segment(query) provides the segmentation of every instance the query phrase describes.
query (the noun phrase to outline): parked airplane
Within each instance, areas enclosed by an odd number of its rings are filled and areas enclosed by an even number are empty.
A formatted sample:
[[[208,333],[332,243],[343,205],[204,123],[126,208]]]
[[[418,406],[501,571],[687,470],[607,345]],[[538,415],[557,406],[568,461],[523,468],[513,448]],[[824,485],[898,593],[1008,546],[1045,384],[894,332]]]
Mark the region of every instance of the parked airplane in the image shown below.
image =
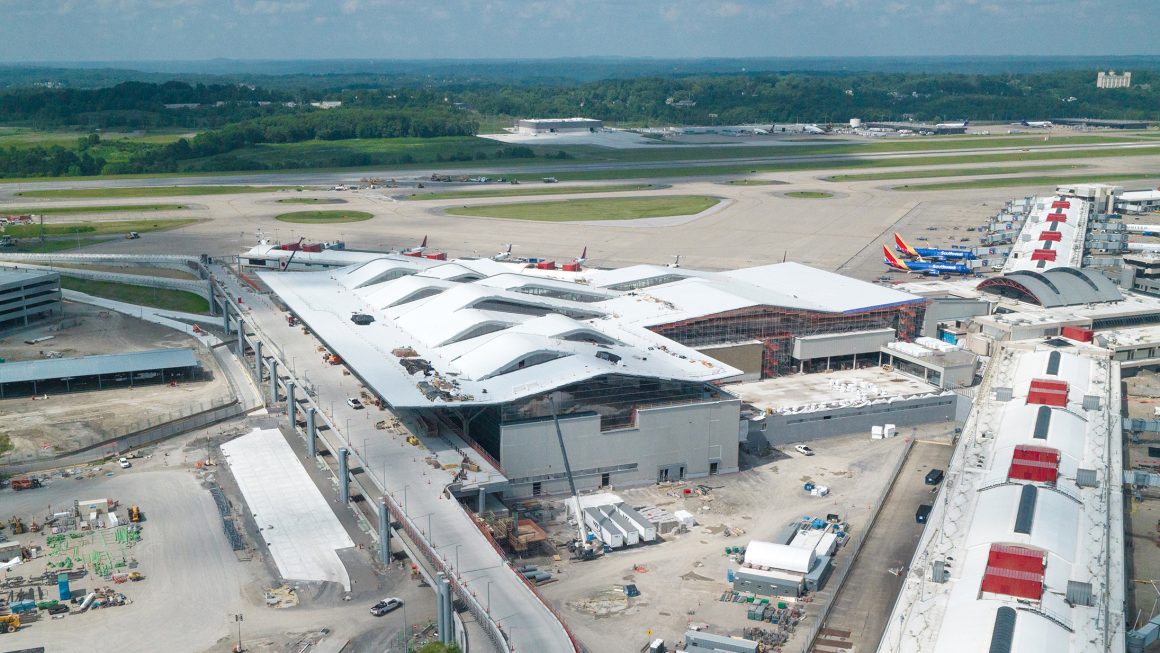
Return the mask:
[[[506,250],[500,252],[493,256],[493,260],[498,261],[502,261],[509,260],[512,255],[512,244],[507,244]]]
[[[405,255],[416,255],[421,254],[427,249],[427,245],[428,239],[425,235],[421,243],[418,247],[414,247],[403,250],[401,253]]]
[[[668,264],[667,267],[672,268],[680,268],[680,259],[681,255],[676,255],[673,262]]]
[[[586,255],[587,250],[586,245],[583,250],[581,255],[573,260],[573,263],[578,264],[576,265],[581,265],[585,264],[587,260]]]
[[[921,259],[932,259],[940,262],[945,261],[972,260],[976,259],[976,255],[968,250],[930,248],[920,247],[916,248],[911,246],[903,240],[901,236],[896,232],[894,236],[897,251],[904,255]]]
[[[951,263],[916,261],[901,261],[891,253],[888,247],[884,244],[883,248],[884,256],[884,262],[889,268],[910,273],[916,273],[934,277],[950,274],[969,275],[973,272],[966,266],[960,263]]]
[[[1021,125],[1028,127],[1035,128],[1048,128],[1053,127],[1053,123],[1049,121],[1029,121],[1025,120],[1021,122]]]
[[[941,123],[935,124],[935,129],[954,129],[965,128],[969,126],[969,120],[964,120],[961,122]]]

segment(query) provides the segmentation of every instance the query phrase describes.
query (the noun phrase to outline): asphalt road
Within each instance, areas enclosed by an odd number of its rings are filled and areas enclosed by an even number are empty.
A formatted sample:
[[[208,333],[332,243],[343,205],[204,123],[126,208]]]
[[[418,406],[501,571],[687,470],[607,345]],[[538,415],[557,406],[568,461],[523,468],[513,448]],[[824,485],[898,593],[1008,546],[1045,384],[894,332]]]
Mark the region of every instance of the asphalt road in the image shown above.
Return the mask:
[[[984,148],[929,150],[914,152],[885,152],[786,156],[782,155],[732,158],[696,159],[664,161],[580,163],[509,166],[480,165],[457,168],[438,168],[439,174],[456,175],[485,174],[489,176],[515,174],[547,174],[586,171],[607,171],[670,168],[685,166],[704,167],[731,165],[763,165],[783,163],[820,162],[840,162],[854,160],[889,160],[934,156],[971,155],[993,153],[1080,151],[1094,149],[1131,149],[1158,146],[1156,141],[1143,140],[1138,142],[1077,145],[1045,145]],[[232,174],[99,180],[59,180],[40,182],[0,182],[0,197],[29,190],[77,188],[239,184],[301,185],[338,184],[367,177],[392,178],[402,180],[422,179],[429,174],[423,169],[409,168],[257,173],[247,172]]]
[[[915,512],[919,505],[933,503],[933,488],[924,484],[925,474],[932,468],[945,469],[953,451],[952,446],[919,441],[915,445],[882,506],[878,518],[863,544],[862,548],[839,593],[824,625],[827,629],[850,632],[849,641],[856,644],[850,653],[875,650],[885,628],[895,601],[906,577],[905,571],[914,554],[924,526],[915,523]],[[902,568],[903,573],[895,575],[888,571],[893,568]],[[832,651],[827,647],[814,647],[820,653]],[[827,636],[830,641],[839,641],[846,638]]]

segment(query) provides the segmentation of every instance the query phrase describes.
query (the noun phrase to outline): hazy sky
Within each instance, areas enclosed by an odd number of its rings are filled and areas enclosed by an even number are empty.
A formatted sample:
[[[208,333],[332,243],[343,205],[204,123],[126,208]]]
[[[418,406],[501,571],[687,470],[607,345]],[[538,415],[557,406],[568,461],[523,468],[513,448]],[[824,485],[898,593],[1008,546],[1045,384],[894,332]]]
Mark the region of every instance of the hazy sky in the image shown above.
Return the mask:
[[[286,0],[0,0],[0,61],[61,61],[355,58],[386,59],[463,58],[537,58],[587,56],[718,57],[906,55],[1055,55],[1160,54],[1160,39],[1150,30],[1160,23],[1160,0]]]

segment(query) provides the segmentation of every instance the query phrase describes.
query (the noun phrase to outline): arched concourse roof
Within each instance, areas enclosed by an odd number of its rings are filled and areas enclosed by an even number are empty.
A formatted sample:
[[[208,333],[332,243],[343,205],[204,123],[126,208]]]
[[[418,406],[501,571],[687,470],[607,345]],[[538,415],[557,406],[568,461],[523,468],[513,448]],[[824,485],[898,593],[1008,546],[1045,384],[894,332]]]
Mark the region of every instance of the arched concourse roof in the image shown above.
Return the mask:
[[[1042,271],[1021,270],[985,280],[978,285],[979,290],[1008,296],[1046,307],[1056,307],[1082,304],[1120,301],[1124,298],[1115,283],[1096,270],[1067,267],[1057,267]]]

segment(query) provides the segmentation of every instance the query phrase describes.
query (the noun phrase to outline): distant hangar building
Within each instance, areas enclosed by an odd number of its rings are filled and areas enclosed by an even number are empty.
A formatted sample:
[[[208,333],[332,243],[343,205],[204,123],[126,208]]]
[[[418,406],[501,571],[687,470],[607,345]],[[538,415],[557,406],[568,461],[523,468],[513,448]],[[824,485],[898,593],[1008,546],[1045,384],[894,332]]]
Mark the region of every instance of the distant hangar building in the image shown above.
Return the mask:
[[[888,341],[913,338],[920,327],[926,299],[793,263],[714,273],[652,265],[574,272],[528,268],[527,264],[483,259],[445,261],[402,255],[327,251],[300,253],[293,264],[324,264],[335,254],[348,265],[313,273],[259,272],[259,276],[326,346],[341,357],[365,386],[421,434],[450,434],[463,439],[505,474],[502,490],[508,498],[567,492],[568,487],[552,414],[557,413],[579,489],[685,479],[736,471],[742,434],[741,401],[718,383],[728,380],[767,378],[863,356],[864,364],[877,364],[879,348]],[[267,262],[282,252],[267,247],[244,254],[242,260]]]
[[[522,119],[517,122],[516,133],[523,134],[566,133],[586,133],[597,132],[603,130],[603,124],[601,120],[578,117],[571,118],[551,119]]]

